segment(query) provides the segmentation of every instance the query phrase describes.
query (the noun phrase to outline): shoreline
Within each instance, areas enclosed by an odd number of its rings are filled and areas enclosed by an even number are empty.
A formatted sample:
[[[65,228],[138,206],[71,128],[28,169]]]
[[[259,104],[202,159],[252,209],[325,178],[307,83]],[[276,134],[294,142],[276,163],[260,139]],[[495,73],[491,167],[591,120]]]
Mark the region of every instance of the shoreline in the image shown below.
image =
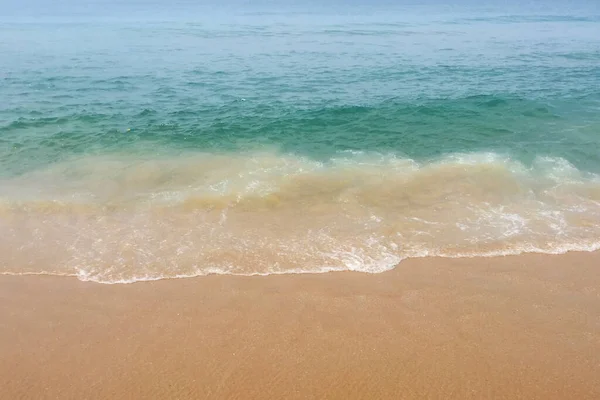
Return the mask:
[[[376,274],[353,272],[332,272],[320,274],[249,276],[213,275],[182,279],[170,279],[123,285],[110,285],[79,281],[76,277],[0,275],[0,386],[7,398],[244,398],[464,398],[591,399],[600,397],[600,252],[557,255],[533,254],[485,258],[429,258],[405,260],[393,270]]]
[[[88,278],[89,274],[79,273],[71,273],[49,272],[45,271],[18,273],[10,271],[0,271],[0,279],[5,276],[12,277],[42,277],[75,279],[81,282],[103,285],[125,285],[193,279],[200,279],[214,276],[223,277],[248,278],[278,276],[323,275],[332,274],[353,274],[376,275],[390,273],[407,262],[411,263],[430,262],[427,260],[436,260],[442,264],[445,260],[462,260],[493,259],[530,257],[565,256],[578,254],[582,255],[589,254],[600,254],[600,249],[592,245],[593,250],[570,249],[553,252],[527,251],[512,253],[489,253],[469,255],[431,255],[406,257],[389,269],[363,270],[338,269],[334,268],[330,269],[326,268],[311,270],[288,270],[264,272],[237,273],[233,272],[211,271],[204,273],[197,273],[168,276],[148,277],[136,277],[111,281]]]

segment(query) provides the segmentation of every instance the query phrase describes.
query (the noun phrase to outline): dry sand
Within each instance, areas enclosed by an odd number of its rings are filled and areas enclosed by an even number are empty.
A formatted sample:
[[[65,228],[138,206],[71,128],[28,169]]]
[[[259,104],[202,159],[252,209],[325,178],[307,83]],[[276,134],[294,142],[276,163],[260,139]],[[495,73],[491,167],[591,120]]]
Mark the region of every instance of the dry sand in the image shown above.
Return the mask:
[[[409,260],[389,272],[380,274],[342,273],[256,277],[216,276],[121,285],[85,283],[72,278],[36,276],[0,276],[0,399],[279,399],[302,398],[329,399],[600,399],[600,253],[574,253],[560,256],[536,255],[494,258]]]

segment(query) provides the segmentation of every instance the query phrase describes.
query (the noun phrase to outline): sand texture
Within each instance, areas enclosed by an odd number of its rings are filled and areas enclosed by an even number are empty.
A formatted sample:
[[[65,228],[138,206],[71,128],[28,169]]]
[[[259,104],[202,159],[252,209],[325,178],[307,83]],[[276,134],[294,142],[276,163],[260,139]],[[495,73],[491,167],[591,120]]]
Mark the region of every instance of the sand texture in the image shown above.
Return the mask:
[[[395,270],[380,274],[342,273],[256,277],[216,276],[120,285],[85,283],[69,277],[29,276],[0,276],[0,399],[469,399],[600,399],[600,253],[572,253],[560,256],[539,255],[462,259],[421,259],[402,262]]]

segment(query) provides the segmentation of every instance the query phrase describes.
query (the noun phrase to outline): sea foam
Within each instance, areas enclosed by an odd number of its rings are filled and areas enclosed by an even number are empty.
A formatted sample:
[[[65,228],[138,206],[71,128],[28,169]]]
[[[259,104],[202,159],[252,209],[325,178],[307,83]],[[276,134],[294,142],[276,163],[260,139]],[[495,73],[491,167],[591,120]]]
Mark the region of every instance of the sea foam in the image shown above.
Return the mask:
[[[128,155],[78,158],[3,180],[0,206],[2,235],[0,271],[4,273],[73,275],[84,281],[118,283],[219,274],[256,275],[341,271],[382,272],[393,268],[404,259],[430,256],[451,257],[496,256],[528,252],[549,253],[597,250],[600,246],[600,182],[597,175],[579,170],[562,158],[537,157],[529,166],[497,153],[455,154],[424,162],[398,156],[392,153],[342,152],[327,160],[314,160],[307,157],[273,151],[225,153],[188,153],[170,157],[150,158]]]

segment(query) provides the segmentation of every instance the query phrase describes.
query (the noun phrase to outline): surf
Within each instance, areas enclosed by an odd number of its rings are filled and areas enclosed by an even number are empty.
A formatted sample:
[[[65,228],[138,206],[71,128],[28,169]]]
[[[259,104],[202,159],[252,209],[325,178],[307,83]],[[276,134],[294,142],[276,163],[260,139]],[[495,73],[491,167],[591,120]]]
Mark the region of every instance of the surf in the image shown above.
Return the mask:
[[[326,161],[275,151],[225,153],[190,152],[160,157],[144,157],[122,154],[76,158],[21,175],[2,179],[0,195],[2,273],[30,273],[71,274],[87,280],[109,283],[194,276],[218,273],[252,275],[291,273],[311,273],[348,270],[375,273],[391,269],[406,258],[431,256],[452,257],[492,256],[528,252],[554,253],[597,250],[600,244],[600,176],[580,170],[562,158],[538,157],[529,165],[498,153],[472,153],[454,154],[423,162],[391,153],[340,152]]]

